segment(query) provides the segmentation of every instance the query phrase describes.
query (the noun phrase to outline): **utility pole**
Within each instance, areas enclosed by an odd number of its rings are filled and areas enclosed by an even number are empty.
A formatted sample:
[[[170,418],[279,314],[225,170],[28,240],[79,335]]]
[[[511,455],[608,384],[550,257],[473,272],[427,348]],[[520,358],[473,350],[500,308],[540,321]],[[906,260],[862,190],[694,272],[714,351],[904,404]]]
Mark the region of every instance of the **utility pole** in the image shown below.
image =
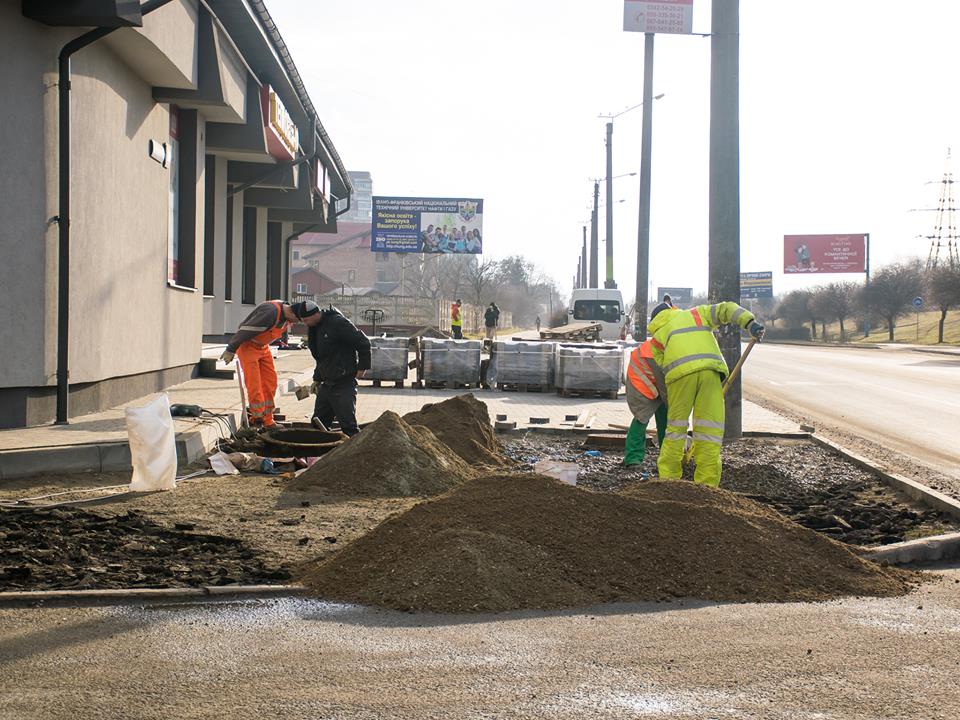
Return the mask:
[[[581,258],[581,279],[580,288],[588,288],[588,273],[587,254],[588,250],[587,239],[587,228],[585,224],[583,227],[583,242]]]
[[[635,324],[634,339],[640,342],[645,341],[647,329],[647,290],[648,282],[651,181],[652,121],[652,94],[654,33],[645,33],[644,77],[643,92],[643,119],[641,145],[640,189],[635,300]]]
[[[739,301],[740,292],[739,123],[739,0],[712,0],[710,141],[709,160],[709,297],[712,302]],[[725,397],[726,408],[725,439],[738,439],[742,433],[742,407],[741,382],[739,376],[732,384]],[[741,356],[740,327],[727,325],[719,331],[719,345],[728,366],[732,369]]]
[[[617,288],[613,272],[613,209],[612,186],[613,179],[612,166],[612,142],[613,124],[612,120],[606,123],[606,276],[604,287],[610,289]]]
[[[590,266],[590,280],[589,287],[594,288],[599,288],[598,266],[599,262],[598,255],[598,211],[599,189],[599,182],[595,181],[594,185],[593,202],[593,208],[591,216]]]

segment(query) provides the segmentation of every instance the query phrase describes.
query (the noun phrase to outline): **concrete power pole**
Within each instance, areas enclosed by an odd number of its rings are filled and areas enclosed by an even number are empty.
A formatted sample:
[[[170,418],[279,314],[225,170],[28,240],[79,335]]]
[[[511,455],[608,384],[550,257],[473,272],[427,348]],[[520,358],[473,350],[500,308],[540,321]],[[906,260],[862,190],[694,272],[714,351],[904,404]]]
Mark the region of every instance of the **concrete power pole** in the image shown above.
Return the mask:
[[[598,211],[599,189],[599,182],[594,182],[594,191],[593,210],[591,216],[590,262],[589,268],[590,288],[599,288],[598,266],[599,264],[598,251]]]
[[[587,255],[588,251],[587,236],[587,227],[583,225],[583,241],[581,259],[581,277],[580,288],[588,288],[588,272]]]
[[[712,0],[710,145],[709,156],[709,297],[712,302],[740,300],[739,174],[739,42],[739,0]],[[726,393],[726,439],[742,437],[742,406],[741,383],[739,377]],[[720,348],[729,367],[733,367],[741,355],[740,329],[734,326],[726,326],[719,334]]]
[[[652,94],[654,33],[645,33],[644,77],[643,92],[643,118],[641,146],[640,190],[637,253],[635,311],[635,339],[640,342],[645,340],[647,331],[648,299],[647,293],[649,269],[649,236],[650,226],[652,143]]]
[[[617,288],[613,272],[613,209],[612,186],[613,179],[612,172],[612,142],[613,124],[611,120],[606,125],[606,249],[606,275],[604,288],[613,289]]]

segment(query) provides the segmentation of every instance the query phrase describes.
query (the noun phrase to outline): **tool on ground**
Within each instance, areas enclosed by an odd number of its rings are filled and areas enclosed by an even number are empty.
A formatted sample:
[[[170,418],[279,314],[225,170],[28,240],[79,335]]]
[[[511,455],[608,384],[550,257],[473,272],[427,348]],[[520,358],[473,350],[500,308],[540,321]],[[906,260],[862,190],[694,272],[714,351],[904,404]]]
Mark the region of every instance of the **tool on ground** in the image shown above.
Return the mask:
[[[240,395],[241,405],[241,427],[247,428],[249,425],[245,388],[241,364],[237,361],[236,368],[236,373]]]

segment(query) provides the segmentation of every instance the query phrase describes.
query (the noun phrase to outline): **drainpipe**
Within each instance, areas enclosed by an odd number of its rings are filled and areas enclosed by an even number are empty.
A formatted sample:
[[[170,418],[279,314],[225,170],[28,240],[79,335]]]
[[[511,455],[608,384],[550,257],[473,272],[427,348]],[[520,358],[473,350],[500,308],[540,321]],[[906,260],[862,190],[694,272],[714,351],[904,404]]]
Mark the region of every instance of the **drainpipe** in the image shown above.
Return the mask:
[[[72,40],[64,45],[59,55],[59,79],[58,84],[59,106],[59,138],[58,142],[59,168],[59,214],[53,218],[58,224],[58,325],[57,348],[57,399],[56,424],[68,424],[69,378],[69,326],[70,212],[71,186],[70,180],[71,140],[70,90],[71,76],[71,55],[111,33],[118,28],[96,28]],[[146,15],[166,4],[171,0],[149,0],[141,6],[141,16]]]

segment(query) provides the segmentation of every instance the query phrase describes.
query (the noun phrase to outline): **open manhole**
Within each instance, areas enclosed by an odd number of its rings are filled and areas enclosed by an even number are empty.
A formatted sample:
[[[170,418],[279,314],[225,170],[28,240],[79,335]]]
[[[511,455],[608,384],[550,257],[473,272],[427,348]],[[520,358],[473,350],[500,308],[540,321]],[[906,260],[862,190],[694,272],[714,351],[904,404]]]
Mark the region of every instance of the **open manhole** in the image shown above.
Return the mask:
[[[312,457],[322,455],[337,447],[348,438],[345,434],[337,432],[328,432],[312,428],[280,428],[263,433],[260,438],[274,449],[286,455],[298,457]]]

